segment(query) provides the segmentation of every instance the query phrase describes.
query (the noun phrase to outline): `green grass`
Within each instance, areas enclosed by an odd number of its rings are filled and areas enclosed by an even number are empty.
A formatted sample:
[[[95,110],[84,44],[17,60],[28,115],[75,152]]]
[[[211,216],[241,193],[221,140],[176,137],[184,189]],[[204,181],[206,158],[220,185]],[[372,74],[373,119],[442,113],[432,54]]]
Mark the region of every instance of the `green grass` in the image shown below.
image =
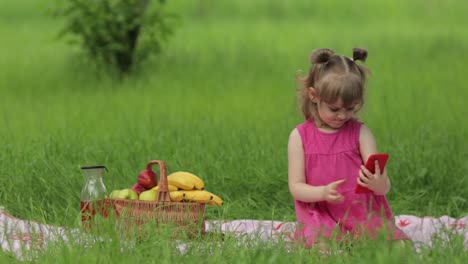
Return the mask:
[[[226,203],[221,209],[207,208],[207,219],[269,219],[293,221],[295,217],[292,199],[288,191],[286,146],[289,133],[302,119],[294,105],[294,72],[308,67],[308,56],[314,48],[328,47],[349,55],[354,46],[366,47],[370,51],[367,65],[372,71],[365,107],[360,117],[372,130],[378,141],[379,150],[391,154],[388,168],[393,186],[388,198],[395,214],[405,214],[460,217],[468,214],[468,162],[467,127],[465,101],[468,95],[465,83],[466,62],[463,57],[468,51],[467,21],[463,12],[468,6],[458,1],[384,1],[356,1],[352,4],[339,4],[328,1],[289,1],[208,1],[201,7],[198,1],[168,1],[171,9],[181,15],[182,23],[160,57],[148,61],[136,75],[121,82],[96,73],[82,58],[77,48],[55,39],[62,23],[44,15],[47,4],[24,1],[4,1],[0,5],[0,98],[0,134],[2,149],[0,153],[0,202],[15,216],[68,227],[78,227],[79,199],[83,178],[79,169],[81,165],[104,164],[111,170],[104,178],[108,190],[124,188],[134,183],[137,175],[151,158],[165,160],[169,171],[185,170],[195,173],[205,180],[208,189],[222,197]],[[119,255],[116,244],[107,244],[87,255],[89,249],[59,245],[60,257],[50,252],[41,259],[45,263],[53,259],[67,264],[70,260],[107,262],[107,260],[144,259],[155,253],[156,259],[187,262],[193,259],[205,260],[207,254],[204,250],[191,252],[188,257],[175,255],[173,249],[150,241],[148,245]],[[441,247],[419,255],[369,250],[369,245],[346,258],[338,257],[339,261],[345,263],[356,261],[359,257],[384,263],[401,262],[403,257],[414,263],[421,257],[438,262],[461,263],[462,249],[455,255]],[[238,248],[227,243],[212,255],[213,262],[274,262],[290,260],[291,256],[271,247]],[[318,256],[299,250],[292,255],[296,262],[310,262]]]

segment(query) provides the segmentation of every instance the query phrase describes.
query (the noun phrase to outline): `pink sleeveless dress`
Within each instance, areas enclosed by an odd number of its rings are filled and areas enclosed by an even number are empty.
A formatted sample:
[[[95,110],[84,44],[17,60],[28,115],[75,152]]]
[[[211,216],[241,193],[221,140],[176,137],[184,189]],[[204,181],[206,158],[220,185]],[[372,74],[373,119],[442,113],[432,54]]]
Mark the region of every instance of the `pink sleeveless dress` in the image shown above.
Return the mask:
[[[303,144],[305,159],[305,171],[306,183],[315,186],[325,185],[341,179],[347,179],[337,190],[344,196],[344,202],[340,204],[333,204],[325,201],[310,203],[295,200],[295,207],[298,226],[296,233],[296,239],[307,246],[311,245],[321,237],[326,238],[334,237],[340,241],[349,235],[353,238],[366,237],[375,238],[379,232],[385,230],[389,231],[389,239],[407,239],[404,233],[394,226],[393,215],[384,195],[366,194],[356,194],[354,190],[356,185],[360,166],[363,162],[359,150],[359,139],[361,123],[352,119],[336,132],[332,133],[326,133],[319,130],[312,121],[309,120],[297,126]]]

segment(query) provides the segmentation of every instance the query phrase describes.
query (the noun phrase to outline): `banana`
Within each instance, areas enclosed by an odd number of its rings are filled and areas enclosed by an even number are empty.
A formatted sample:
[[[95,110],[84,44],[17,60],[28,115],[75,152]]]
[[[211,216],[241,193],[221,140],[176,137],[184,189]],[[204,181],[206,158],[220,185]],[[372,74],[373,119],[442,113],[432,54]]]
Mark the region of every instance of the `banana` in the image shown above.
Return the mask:
[[[183,200],[185,195],[182,191],[171,191],[173,192],[169,192],[170,197],[171,201],[175,202],[179,202]]]
[[[191,173],[182,171],[180,171],[178,172],[173,173],[169,176],[175,176],[184,178],[192,182],[197,190],[203,190],[205,186],[205,183],[197,176]]]
[[[212,197],[213,197],[211,193],[206,191],[200,190],[193,190],[189,191],[180,191],[185,195],[183,199],[186,201],[190,202],[207,203],[210,201],[211,201]]]
[[[175,185],[168,184],[168,188],[169,192],[176,191],[178,190],[178,187],[174,186]],[[154,191],[158,191],[160,187],[158,184],[157,186],[156,186],[152,188]]]
[[[213,198],[207,203],[211,206],[213,206],[217,207],[222,206],[224,202],[223,201],[220,197],[214,194],[211,194]]]
[[[186,178],[176,174],[172,174],[166,177],[169,185],[173,185],[181,189],[186,190],[193,190],[195,187],[194,183]]]

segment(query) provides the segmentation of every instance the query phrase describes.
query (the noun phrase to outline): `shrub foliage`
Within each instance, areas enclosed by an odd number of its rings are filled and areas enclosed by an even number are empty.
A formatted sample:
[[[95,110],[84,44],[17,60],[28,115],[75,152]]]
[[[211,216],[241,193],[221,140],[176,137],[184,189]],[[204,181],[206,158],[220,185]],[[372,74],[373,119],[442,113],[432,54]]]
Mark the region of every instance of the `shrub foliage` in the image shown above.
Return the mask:
[[[92,59],[118,70],[119,73],[129,73],[135,65],[140,63],[150,55],[160,53],[162,45],[173,32],[174,23],[177,17],[173,14],[164,12],[164,1],[138,0],[65,0],[56,6],[55,14],[65,18],[65,25],[59,36],[74,35],[72,43],[78,43]]]

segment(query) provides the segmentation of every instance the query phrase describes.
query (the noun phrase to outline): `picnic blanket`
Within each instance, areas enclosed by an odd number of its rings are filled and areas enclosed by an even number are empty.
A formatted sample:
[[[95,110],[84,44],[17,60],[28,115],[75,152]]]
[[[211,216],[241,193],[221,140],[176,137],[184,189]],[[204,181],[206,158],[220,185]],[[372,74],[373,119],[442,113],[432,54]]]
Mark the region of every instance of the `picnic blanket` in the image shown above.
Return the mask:
[[[65,242],[80,238],[81,229],[71,229],[63,227],[44,224],[39,222],[21,219],[15,217],[9,214],[0,207],[0,241],[2,250],[14,255],[20,260],[25,260],[33,258],[39,254],[41,250],[46,248],[48,244],[58,241],[63,241]],[[463,236],[465,249],[468,249],[468,216],[457,219],[448,216],[434,217],[420,217],[412,215],[399,215],[395,217],[395,224],[399,228],[411,239],[416,250],[425,247],[432,248],[435,238],[439,238],[446,241],[449,240],[451,235],[456,234]],[[205,228],[208,232],[215,231],[232,234],[240,239],[250,235],[258,237],[262,241],[280,240],[291,241],[296,227],[296,222],[285,222],[269,220],[255,220],[244,219],[240,220],[209,220],[205,221]],[[181,244],[178,248],[181,252],[185,249],[185,244]]]

